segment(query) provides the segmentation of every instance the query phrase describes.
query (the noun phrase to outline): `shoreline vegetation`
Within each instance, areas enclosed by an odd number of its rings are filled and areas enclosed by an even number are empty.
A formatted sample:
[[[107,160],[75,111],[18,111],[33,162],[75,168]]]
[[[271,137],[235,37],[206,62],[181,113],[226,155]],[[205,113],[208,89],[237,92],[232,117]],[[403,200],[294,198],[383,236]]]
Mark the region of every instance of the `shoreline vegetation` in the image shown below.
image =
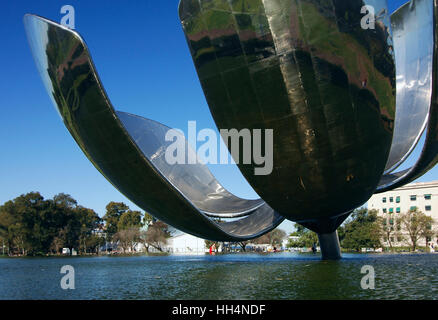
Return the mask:
[[[106,211],[102,218],[92,209],[81,206],[70,195],[62,193],[56,195],[51,199],[46,199],[38,192],[30,192],[0,205],[0,257],[9,256],[13,257],[36,256],[42,257],[75,256],[99,256],[168,255],[170,250],[166,245],[174,230],[164,223],[156,219],[146,212],[133,211],[126,204],[119,202],[110,202],[106,207]],[[416,209],[406,213],[382,217],[378,215],[377,211],[361,208],[354,211],[350,217],[337,229],[343,253],[376,253],[410,253],[438,251],[433,244],[438,235],[433,219]],[[318,251],[318,238],[317,234],[296,223],[294,232],[288,235],[282,229],[276,229],[256,239],[232,243],[216,242],[205,240],[206,251],[216,254],[242,253],[293,252],[310,253]]]
[[[166,252],[152,253],[137,252],[135,253],[124,253],[79,254],[74,256],[70,255],[57,254],[35,255],[29,256],[0,254],[0,258],[12,258],[10,259],[19,258],[81,258],[92,257],[96,258],[101,257],[157,257],[176,256],[180,257],[203,256],[207,256],[211,255],[207,252],[203,254],[174,254]],[[349,250],[341,250],[343,254],[366,255],[377,255],[381,256],[388,255],[386,256],[395,255],[421,255],[438,254],[438,252],[433,253],[428,251],[426,247],[419,247],[417,251],[413,252],[406,248],[394,251],[386,250],[382,252],[360,252]],[[319,253],[312,253],[309,247],[310,251],[306,252],[290,251],[266,252],[253,252],[251,251],[247,252],[241,251],[235,252],[217,253],[213,254],[217,256],[234,255],[252,255],[256,254],[261,256],[268,255],[286,253],[295,254],[298,256],[318,256]]]
[[[0,254],[6,253],[10,256],[31,256],[86,255],[117,251],[119,253],[136,252],[139,245],[147,254],[150,250],[163,253],[163,246],[171,234],[170,229],[166,224],[155,219],[147,213],[131,210],[126,204],[119,202],[110,202],[106,207],[106,213],[102,218],[92,209],[81,206],[69,195],[62,193],[56,195],[51,199],[46,199],[38,192],[30,192],[7,202],[0,206]]]
[[[355,210],[337,230],[342,252],[354,252],[361,253],[364,249],[368,253],[373,250],[379,250],[383,252],[395,253],[402,252],[437,252],[436,243],[438,240],[438,233],[434,226],[435,221],[431,217],[416,209],[403,213],[380,216],[376,210],[369,210],[365,208],[360,208]],[[296,231],[291,234],[292,238],[288,242],[287,247],[311,247],[318,243],[318,238],[317,234],[305,228],[298,224],[295,224]],[[437,240],[434,247],[434,240]]]

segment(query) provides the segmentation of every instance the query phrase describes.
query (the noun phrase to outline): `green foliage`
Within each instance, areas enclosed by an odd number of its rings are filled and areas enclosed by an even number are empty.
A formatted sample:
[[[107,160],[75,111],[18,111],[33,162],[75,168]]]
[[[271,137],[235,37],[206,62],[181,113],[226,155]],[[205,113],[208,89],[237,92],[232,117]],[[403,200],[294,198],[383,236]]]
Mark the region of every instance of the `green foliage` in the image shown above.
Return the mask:
[[[144,226],[148,226],[153,223],[154,219],[154,217],[148,213],[146,212],[145,212],[143,217],[142,224]]]
[[[367,209],[362,208],[354,211],[350,219],[345,223],[344,228],[345,236],[340,245],[344,248],[359,251],[363,248],[377,248],[382,246],[380,240],[382,236],[382,231],[381,227],[382,223],[375,210],[368,211]]]
[[[295,227],[296,231],[291,234],[291,236],[300,237],[298,238],[300,239],[296,240],[289,239],[287,246],[289,248],[295,248],[312,247],[315,243],[317,246],[318,242],[318,237],[316,233],[312,231],[309,230],[301,225],[297,223],[295,223]]]
[[[0,208],[0,243],[4,244],[10,254],[32,255],[52,253],[56,254],[61,252],[62,248],[74,248],[83,253],[97,253],[100,247],[105,244],[105,241],[113,238],[118,241],[124,249],[128,248],[132,249],[139,240],[140,233],[139,229],[144,224],[153,226],[150,232],[150,239],[161,245],[164,239],[169,236],[168,226],[160,222],[156,222],[151,215],[147,214],[143,217],[142,212],[130,210],[125,203],[111,202],[106,206],[106,212],[103,221],[94,210],[78,205],[77,201],[69,195],[62,193],[56,195],[51,199],[44,199],[39,192],[31,192],[4,203]],[[103,222],[106,222],[106,230],[109,237],[105,238],[93,232],[103,228]]]
[[[134,228],[135,228],[139,229],[142,225],[142,214],[140,211],[136,211],[128,210],[121,215],[119,220],[117,226],[118,231]]]
[[[34,255],[42,253],[58,253],[63,247],[74,248],[78,248],[80,243],[86,244],[89,239],[92,235],[92,230],[96,228],[100,222],[100,218],[93,210],[77,205],[77,202],[70,196],[62,193],[54,196],[54,198],[45,200],[39,192],[32,192],[21,196],[0,206],[0,235],[10,253],[15,253],[25,255]]]
[[[121,217],[125,212],[129,210],[129,208],[126,204],[119,202],[110,202],[106,207],[106,213],[103,219],[105,221],[106,225],[106,231],[110,239],[113,235],[117,233],[118,229],[118,224]]]
[[[339,226],[337,230],[340,243],[342,243],[343,239],[344,239],[346,234],[345,233],[345,229],[343,225],[342,225],[340,226]]]
[[[431,217],[426,215],[422,212],[417,209],[411,210],[407,213],[400,215],[400,222],[403,227],[407,232],[410,244],[414,252],[418,246],[418,242],[421,238],[425,238],[427,243],[427,239],[433,238],[434,233],[432,229],[432,225],[435,221]]]

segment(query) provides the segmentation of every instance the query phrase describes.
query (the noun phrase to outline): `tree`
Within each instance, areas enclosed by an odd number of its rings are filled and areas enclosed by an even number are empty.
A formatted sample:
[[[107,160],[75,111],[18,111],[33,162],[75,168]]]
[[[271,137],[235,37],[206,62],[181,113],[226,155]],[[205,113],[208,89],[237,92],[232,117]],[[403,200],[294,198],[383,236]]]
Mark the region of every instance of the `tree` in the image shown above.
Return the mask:
[[[117,233],[119,220],[123,213],[124,213],[129,210],[129,208],[126,204],[119,202],[110,202],[106,207],[106,213],[103,218],[105,222],[106,226],[106,232],[108,235],[110,239],[111,239],[114,234]]]
[[[120,230],[118,231],[132,228],[140,228],[142,225],[142,214],[140,211],[136,211],[128,210],[121,215],[117,225],[117,229]]]
[[[209,240],[205,240],[205,245],[208,249],[209,248],[213,247],[215,252],[217,252],[219,248],[220,244],[220,242],[216,241]],[[240,246],[240,243],[239,244]]]
[[[105,244],[105,239],[95,234],[93,234],[91,235],[85,239],[85,244],[87,249],[94,253],[99,254],[99,248],[103,245]]]
[[[12,240],[12,244],[14,248],[15,246],[22,255],[26,255],[30,247],[28,247],[25,241],[25,237],[26,231],[20,223],[16,223],[18,224],[11,225],[8,229],[9,233],[13,234]]]
[[[382,229],[382,234],[383,234],[386,241],[388,241],[389,247],[390,245],[390,250],[393,251],[393,247],[391,239],[395,237],[400,238],[402,237],[400,232],[401,228],[401,221],[399,217],[394,219],[394,218],[390,213],[389,216],[381,217],[379,217],[380,224]]]
[[[139,211],[126,210],[128,211],[123,212],[118,220],[117,227],[117,232],[114,236],[114,240],[118,241],[122,248],[125,253],[129,248],[133,253],[136,245],[141,241],[140,235],[140,228],[142,225],[142,213]]]
[[[381,246],[380,240],[382,236],[381,227],[382,222],[379,218],[376,210],[369,210],[362,208],[354,211],[349,221],[345,223],[344,227],[345,231],[345,237],[342,242],[342,247],[359,251],[363,248],[377,248]]]
[[[99,227],[101,220],[100,218],[94,210],[86,208],[81,206],[77,206],[74,210],[74,212],[77,216],[76,218],[78,219],[80,224],[79,243],[80,243],[79,248],[83,253],[87,253],[87,249],[89,245],[94,246],[95,240],[97,239],[93,239],[90,243],[90,238],[95,237],[92,232]]]
[[[279,229],[275,229],[265,234],[260,237],[253,240],[250,242],[257,244],[268,244],[274,246],[281,246],[283,240],[286,236],[286,234],[283,230]]]
[[[91,236],[93,230],[97,225],[100,220],[98,216],[93,210],[78,206],[77,201],[67,194],[62,193],[54,196],[54,198],[45,200],[39,192],[30,192],[30,193],[22,195],[0,206],[0,233],[7,243],[8,249],[11,254],[32,255],[53,252],[58,253],[62,247],[77,248],[81,242],[86,251],[87,238]]]
[[[114,240],[118,241],[118,244],[122,247],[124,254],[129,248],[131,252],[134,252],[136,246],[140,240],[140,233],[139,228],[135,227],[130,227],[132,228],[123,229],[117,232],[114,236]]]
[[[156,221],[150,225],[147,230],[141,233],[140,238],[148,252],[150,246],[162,252],[163,250],[163,246],[167,244],[167,239],[171,236],[166,223],[160,221]]]
[[[290,239],[289,240],[286,246],[290,248],[294,248],[311,247],[319,242],[317,234],[314,232],[297,223],[295,223],[295,227],[296,231],[292,233],[291,232],[291,236],[298,237],[300,238],[298,240],[294,240]]]
[[[342,226],[339,226],[337,230],[338,236],[340,243],[342,242],[345,237],[345,229],[344,225],[340,225]]]
[[[1,246],[0,248],[2,256],[5,252],[5,247],[7,247],[7,242],[8,244],[7,238],[7,234],[5,230],[0,227],[0,240]]]
[[[281,247],[284,239],[287,237],[286,232],[280,229],[275,229],[273,230],[267,234],[269,236],[270,244],[273,245]]]
[[[52,253],[59,254],[61,249],[63,248],[63,245],[64,243],[61,235],[58,235],[54,237],[49,249]]]
[[[246,246],[251,242],[249,241],[241,241],[237,243],[241,246],[243,252],[246,252]]]
[[[142,225],[144,226],[148,226],[153,223],[156,219],[151,215],[149,213],[145,212],[143,216]]]
[[[48,210],[49,203],[37,192],[32,192],[18,197],[12,201],[8,201],[1,209],[1,219],[2,229],[7,231],[9,242],[9,246],[16,249],[21,255],[33,254],[42,252],[51,242],[50,235],[48,232],[48,223],[42,219],[42,213],[50,213]]]
[[[413,251],[415,251],[417,247],[419,239],[425,237],[427,242],[428,237],[432,237],[433,234],[432,229],[433,219],[417,209],[415,209],[408,211],[410,212],[401,215],[400,219],[403,227],[407,231],[411,246]]]
[[[70,219],[69,219],[66,224],[60,231],[58,236],[61,240],[62,238],[63,246],[70,249],[70,253],[72,254],[74,248],[78,248],[79,247],[79,243],[81,228],[80,222],[78,220]]]
[[[66,208],[74,209],[77,205],[77,201],[70,196],[70,195],[62,193],[58,193],[60,194],[55,195],[53,199],[53,202],[57,205],[62,206]]]

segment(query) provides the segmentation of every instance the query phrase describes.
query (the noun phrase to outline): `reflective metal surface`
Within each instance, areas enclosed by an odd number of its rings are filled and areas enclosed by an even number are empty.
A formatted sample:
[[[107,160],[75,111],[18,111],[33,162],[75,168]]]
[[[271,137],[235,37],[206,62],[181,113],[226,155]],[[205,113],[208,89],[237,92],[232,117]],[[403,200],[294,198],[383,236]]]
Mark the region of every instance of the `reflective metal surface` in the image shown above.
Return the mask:
[[[405,159],[407,155],[403,155],[403,150],[407,150],[415,145],[420,136],[422,131],[421,127],[424,121],[427,125],[426,138],[420,157],[413,167],[402,171],[383,175],[376,193],[383,192],[396,188],[413,181],[423,175],[438,163],[438,136],[437,74],[438,68],[437,63],[438,41],[437,30],[438,0],[416,0],[403,6],[391,16],[394,32],[400,39],[395,39],[396,46],[397,68],[405,70],[405,74],[399,74],[402,85],[397,87],[398,97],[405,97],[397,102],[397,110],[395,140],[393,150],[400,150],[399,156],[402,156],[401,160]],[[403,139],[407,139],[406,147],[401,146]],[[412,41],[408,42],[403,40],[404,36]],[[422,41],[414,40],[416,37]],[[405,129],[409,134],[404,134]],[[404,82],[403,79],[410,79]],[[414,145],[410,146],[409,141]],[[417,128],[417,132],[412,128]]]
[[[170,128],[155,121],[130,114],[122,112],[117,112],[117,116],[121,121],[131,137],[146,157],[165,178],[200,210],[211,216],[221,218],[232,218],[247,215],[263,205],[263,200],[247,200],[239,198],[230,193],[221,186],[205,165],[199,164],[168,164],[165,158],[166,148],[173,142],[164,140],[166,133]],[[185,143],[185,163],[188,163],[188,158],[192,157],[196,158],[196,154],[189,146],[183,135],[179,135]]]
[[[386,166],[386,171],[392,171],[403,162],[414,148],[427,124],[432,91],[432,72],[434,43],[433,5],[433,0],[417,0],[412,3],[408,3],[391,15],[391,21],[396,62],[397,111],[396,112],[394,132],[390,154]]]
[[[180,0],[180,17],[199,78],[212,114],[219,129],[241,128],[260,129],[274,129],[274,170],[269,176],[254,176],[253,171],[254,164],[248,165],[239,164],[239,168],[258,194],[273,208],[287,218],[305,224],[314,226],[313,230],[319,230],[318,222],[345,214],[366,202],[374,192],[383,173],[390,149],[395,115],[395,66],[390,34],[390,26],[385,0],[370,1],[263,0]],[[361,7],[366,4],[373,5],[379,16],[373,29],[361,29]]]
[[[261,200],[243,200],[232,195],[219,184],[204,165],[190,165],[169,167],[161,158],[164,136],[159,136],[167,127],[152,121],[124,113],[114,111],[99,79],[86,46],[79,34],[48,20],[32,15],[26,15],[24,21],[29,41],[39,71],[47,89],[68,130],[89,159],[100,172],[121,192],[140,207],[162,220],[181,230],[207,239],[227,241],[235,241],[254,238],[274,228],[285,219],[277,213]],[[208,217],[207,214],[218,217],[237,216],[247,216],[239,220],[218,223]]]

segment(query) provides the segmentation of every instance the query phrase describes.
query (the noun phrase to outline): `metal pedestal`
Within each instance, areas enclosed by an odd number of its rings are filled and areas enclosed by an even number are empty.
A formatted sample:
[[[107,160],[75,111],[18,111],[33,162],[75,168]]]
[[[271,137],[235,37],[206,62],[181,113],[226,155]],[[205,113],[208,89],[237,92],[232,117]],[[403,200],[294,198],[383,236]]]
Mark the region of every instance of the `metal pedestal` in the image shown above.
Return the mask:
[[[333,231],[335,232],[329,233],[318,234],[319,242],[323,260],[337,260],[341,259],[341,253],[339,240],[338,236],[337,231]]]

